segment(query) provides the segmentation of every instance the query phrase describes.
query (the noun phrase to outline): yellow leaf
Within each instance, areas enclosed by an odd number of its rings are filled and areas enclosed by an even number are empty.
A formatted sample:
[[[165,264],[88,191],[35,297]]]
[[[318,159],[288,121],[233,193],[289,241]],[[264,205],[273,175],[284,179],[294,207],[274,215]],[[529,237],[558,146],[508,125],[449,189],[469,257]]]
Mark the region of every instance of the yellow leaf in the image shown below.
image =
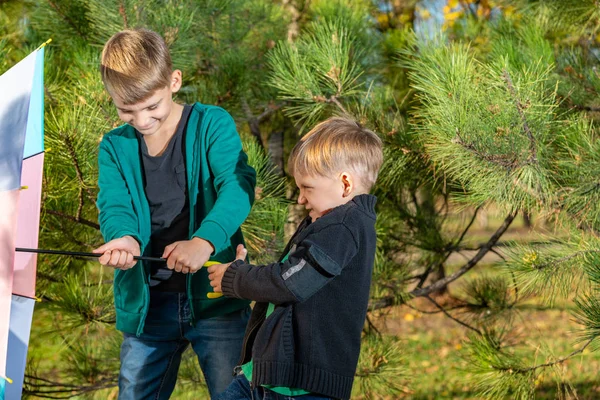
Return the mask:
[[[379,14],[378,14],[376,18],[380,26],[384,27],[388,27],[389,25],[389,17],[387,14],[381,13]]]
[[[408,13],[404,13],[400,15],[399,20],[403,25],[411,20],[411,15]]]
[[[426,10],[421,11],[421,17],[425,20],[429,19],[431,16],[430,12],[429,11],[425,9]]]
[[[453,8],[457,7],[459,3],[459,0],[448,0],[447,6],[452,9]]]
[[[413,314],[409,313],[408,313],[404,315],[404,320],[409,322],[414,320],[415,318]]]
[[[538,256],[536,252],[534,251],[526,254],[522,257],[522,261],[525,263],[532,263],[537,260]]]
[[[445,18],[446,18],[447,21],[453,21],[457,19],[462,16],[463,12],[461,11],[457,11],[450,13],[446,14]]]
[[[515,13],[516,8],[513,6],[509,6],[504,9],[504,15],[508,17],[509,17]]]

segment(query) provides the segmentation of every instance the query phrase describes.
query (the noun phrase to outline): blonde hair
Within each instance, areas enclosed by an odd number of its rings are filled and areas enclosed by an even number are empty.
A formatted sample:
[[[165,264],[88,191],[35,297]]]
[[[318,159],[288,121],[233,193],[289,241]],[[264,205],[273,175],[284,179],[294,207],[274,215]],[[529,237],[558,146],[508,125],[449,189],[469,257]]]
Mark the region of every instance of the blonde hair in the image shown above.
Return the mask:
[[[372,131],[363,127],[357,122],[347,118],[339,117],[331,117],[317,125],[298,142],[292,151],[288,163],[289,174],[316,175],[331,177],[345,170],[349,170],[357,175],[364,190],[369,191],[374,184],[383,161],[382,140]]]
[[[102,52],[100,69],[103,83],[111,96],[117,95],[126,104],[133,104],[147,99],[157,90],[169,85],[171,81],[172,71],[172,63],[169,50],[163,38],[155,32],[145,29],[138,29],[134,30],[125,30],[117,33],[110,38],[105,45]]]

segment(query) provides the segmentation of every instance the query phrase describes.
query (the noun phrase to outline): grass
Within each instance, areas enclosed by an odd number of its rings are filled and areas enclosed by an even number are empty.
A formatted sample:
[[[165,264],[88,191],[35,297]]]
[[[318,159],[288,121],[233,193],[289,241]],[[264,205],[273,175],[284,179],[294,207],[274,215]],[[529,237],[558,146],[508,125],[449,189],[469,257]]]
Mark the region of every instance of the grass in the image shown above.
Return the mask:
[[[426,299],[415,299],[410,304],[414,309],[404,305],[376,312],[371,317],[382,334],[399,342],[403,352],[404,368],[409,375],[400,395],[393,398],[421,400],[438,399],[479,399],[472,385],[467,383],[469,377],[463,347],[468,330],[440,313],[428,314],[416,310],[436,310]],[[528,362],[532,365],[548,362],[564,356],[579,348],[580,344],[575,342],[577,332],[581,327],[574,322],[570,312],[573,307],[571,299],[560,299],[549,306],[539,299],[533,298],[520,306],[515,315],[516,337],[519,349],[530,355]],[[536,399],[600,399],[600,382],[597,375],[600,370],[600,351],[592,352],[589,348],[555,368],[544,370],[536,381]],[[30,356],[34,360],[32,364],[40,375],[58,380],[65,375],[65,370],[70,366],[63,356],[69,351],[65,341],[53,332],[62,325],[62,317],[42,302],[36,306],[30,344]],[[192,352],[188,350],[180,374],[180,378],[172,398],[181,400],[209,398],[201,383],[202,379],[197,362]],[[119,336],[111,329],[101,329],[96,326],[87,326],[68,333],[68,340],[83,340],[90,338],[100,343]],[[498,275],[498,270],[494,265],[498,258],[487,257],[463,278],[449,286],[450,293],[459,293],[463,280],[483,275]],[[541,228],[530,232],[518,218],[501,240],[539,241]],[[487,240],[490,234],[502,220],[491,216],[488,227],[472,227],[467,240],[474,245]],[[87,396],[96,399],[116,399],[118,392],[115,386]],[[461,256],[452,256],[447,272],[451,272],[465,263],[465,258]],[[111,371],[115,374],[118,367],[118,339],[117,348],[109,357]],[[368,393],[371,399],[390,399],[374,393]],[[453,299],[442,296],[437,301],[449,303]],[[456,314],[457,318],[466,319],[465,315]]]
[[[405,352],[405,360],[411,375],[405,395],[401,398],[420,400],[447,399],[479,399],[472,387],[465,383],[467,376],[465,360],[462,351],[467,329],[441,314],[424,314],[406,307],[395,307],[376,318],[376,324],[384,335],[393,335],[400,341]],[[551,353],[557,358],[569,354],[580,346],[574,343],[574,332],[581,328],[572,320],[568,310],[550,309],[529,307],[519,311],[517,318],[526,321],[527,330],[519,331],[523,346],[533,355],[533,365],[552,360],[544,358],[541,354]],[[536,399],[550,399],[559,398],[559,394],[567,399],[600,399],[600,383],[597,377],[600,366],[600,352],[593,352],[587,349],[583,353],[567,361],[556,369],[545,371],[538,380]],[[413,301],[415,308],[426,310],[433,310],[424,298]],[[565,392],[573,392],[565,397]],[[538,344],[543,344],[544,349],[540,348]]]

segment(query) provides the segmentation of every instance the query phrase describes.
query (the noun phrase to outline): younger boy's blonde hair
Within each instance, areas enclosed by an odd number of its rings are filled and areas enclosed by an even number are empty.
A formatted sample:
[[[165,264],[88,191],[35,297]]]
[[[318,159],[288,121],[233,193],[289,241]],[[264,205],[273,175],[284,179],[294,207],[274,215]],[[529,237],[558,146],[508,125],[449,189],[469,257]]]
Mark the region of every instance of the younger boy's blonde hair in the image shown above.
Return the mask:
[[[134,104],[147,99],[157,90],[170,85],[172,74],[172,62],[169,50],[164,40],[158,33],[145,29],[120,31],[112,36],[104,46],[101,58],[101,75],[105,87],[111,96],[117,96],[126,104]]]
[[[342,117],[331,117],[317,125],[301,139],[292,151],[288,161],[288,171],[293,175],[297,173],[303,175],[333,177],[337,174],[347,170],[356,174],[360,181],[361,188],[368,192],[374,184],[383,161],[382,140],[372,131],[363,127],[355,121]]]

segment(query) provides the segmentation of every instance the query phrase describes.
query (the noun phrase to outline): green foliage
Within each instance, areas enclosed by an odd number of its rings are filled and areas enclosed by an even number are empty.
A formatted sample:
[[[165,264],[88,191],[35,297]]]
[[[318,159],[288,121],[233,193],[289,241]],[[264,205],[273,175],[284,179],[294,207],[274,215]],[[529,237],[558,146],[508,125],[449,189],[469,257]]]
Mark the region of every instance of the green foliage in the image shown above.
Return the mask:
[[[470,335],[468,344],[465,348],[465,356],[469,366],[469,371],[472,375],[471,382],[482,398],[493,400],[498,399],[531,399],[535,396],[533,383],[536,376],[535,370],[528,370],[521,357],[513,352],[509,352],[505,347],[505,332],[499,331],[487,331],[481,336]]]
[[[567,297],[572,294],[572,288],[576,287],[584,293],[586,286],[584,272],[586,261],[591,261],[592,249],[588,249],[585,244],[567,243],[560,244],[549,242],[545,245],[531,246],[527,245],[513,244],[510,249],[508,256],[508,260],[504,266],[514,277],[516,287],[522,296],[539,296],[552,304],[557,296]]]
[[[105,285],[100,278],[97,282],[91,280],[85,273],[82,278],[72,275],[67,276],[61,285],[53,285],[53,293],[49,295],[52,306],[56,311],[60,311],[64,316],[62,323],[62,329],[69,332],[79,327],[92,323],[115,324],[115,313],[112,301],[113,296],[112,285]]]
[[[97,73],[102,45],[117,30],[146,26],[165,36],[176,68],[183,70],[184,85],[176,97],[181,103],[197,101],[224,106],[236,119],[250,163],[257,171],[256,203],[243,228],[253,262],[272,262],[283,245],[283,226],[288,222],[287,207],[293,199],[291,182],[272,166],[270,134],[283,132],[282,156],[313,124],[334,114],[347,114],[382,136],[385,158],[374,193],[378,196],[377,248],[372,289],[372,309],[411,302],[422,293],[456,320],[478,332],[466,343],[467,377],[481,398],[533,398],[536,378],[547,367],[556,375],[561,358],[550,357],[547,365],[534,364],[530,352],[510,341],[516,328],[529,325],[515,317],[527,301],[567,301],[581,327],[578,338],[596,344],[600,322],[596,292],[600,277],[597,231],[600,218],[600,167],[596,110],[600,84],[598,72],[598,9],[593,0],[556,2],[524,1],[478,2],[457,15],[445,11],[444,33],[429,42],[417,41],[411,27],[421,2],[375,2],[357,0],[270,2],[265,0],[193,1],[10,0],[0,3],[0,71],[5,71],[46,40],[53,39],[46,52],[46,159],[40,247],[90,251],[102,242],[96,220],[96,150],[102,135],[121,123]],[[63,343],[56,387],[64,393],[78,394],[115,386],[119,337],[114,329],[110,274],[87,260],[41,255],[38,266],[38,294],[56,317],[52,340]],[[410,376],[422,371],[407,371],[398,337],[365,336],[353,394],[359,396],[399,398],[410,391]],[[535,244],[501,240],[517,211],[547,219],[547,228],[555,233]],[[186,352],[176,396],[191,392],[206,395],[194,355]],[[474,278],[435,297],[493,252],[500,256],[492,274]],[[486,212],[496,232],[474,230],[475,219]],[[295,23],[300,31],[295,40],[284,41]],[[498,228],[497,215],[506,218]]]
[[[580,341],[593,341],[593,349],[597,351],[600,347],[597,339],[600,335],[600,301],[598,297],[597,289],[593,294],[587,295],[575,300],[578,308],[575,314],[576,321],[584,328],[580,333]]]
[[[468,305],[467,311],[474,315],[476,321],[485,326],[490,324],[502,317],[506,317],[506,311],[510,309],[514,304],[511,297],[507,280],[502,276],[489,276],[483,275],[467,282],[463,288],[465,299]]]
[[[353,392],[353,395],[364,394],[368,400],[378,398],[381,396],[389,396],[396,397],[403,392],[409,379],[408,372],[403,365],[402,356],[402,349],[398,340],[392,337],[386,338],[376,337],[378,336],[367,335],[363,341],[363,346],[358,364]]]
[[[517,70],[512,69],[506,60],[500,60],[491,65],[485,65],[474,59],[467,46],[434,44],[420,49],[419,55],[410,61],[411,76],[420,99],[426,107],[419,113],[415,129],[422,133],[421,137],[435,167],[457,182],[468,191],[468,202],[478,204],[491,200],[505,209],[518,208],[528,210],[537,209],[540,203],[550,203],[554,190],[548,165],[549,161],[541,143],[552,140],[551,134],[558,124],[551,119],[554,106],[553,94],[545,93],[543,83],[547,78],[548,71],[546,66],[539,62]]]
[[[291,103],[286,109],[288,115],[301,121],[305,130],[323,117],[326,110],[337,109],[338,113],[344,111],[339,102],[358,94],[359,79],[364,71],[360,66],[361,50],[353,46],[355,40],[352,32],[343,19],[311,26],[309,33],[293,44],[281,43],[269,54],[269,64],[273,72],[269,83],[280,93],[278,97]]]
[[[255,204],[252,209],[250,214],[243,225],[242,229],[253,263],[267,263],[272,262],[278,258],[280,252],[283,248],[283,230],[287,215],[287,207],[289,203],[285,198],[286,183],[285,178],[278,176],[270,158],[263,148],[252,139],[244,140],[244,150],[248,155],[250,164],[256,171],[257,176]]]

